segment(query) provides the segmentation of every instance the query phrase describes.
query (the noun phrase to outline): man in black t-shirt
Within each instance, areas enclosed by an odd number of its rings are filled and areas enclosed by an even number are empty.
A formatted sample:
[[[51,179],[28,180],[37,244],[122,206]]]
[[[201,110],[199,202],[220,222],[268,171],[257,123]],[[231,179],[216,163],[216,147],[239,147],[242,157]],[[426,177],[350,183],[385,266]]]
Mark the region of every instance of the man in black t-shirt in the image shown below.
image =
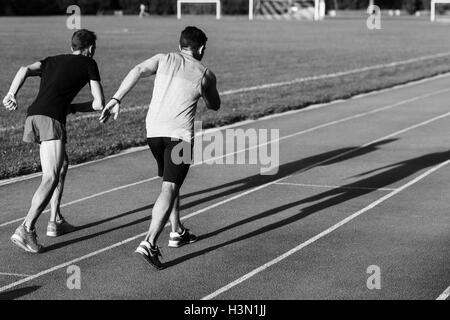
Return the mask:
[[[60,210],[60,204],[63,192],[65,179],[68,167],[68,157],[66,151],[66,143],[67,139],[65,126],[67,113],[88,112],[103,109],[104,101],[103,89],[101,85],[98,67],[93,57],[96,49],[96,34],[87,30],[79,30],[72,36],[72,54],[61,55],[50,57],[20,69],[13,81],[9,92],[2,102],[9,111],[17,110],[16,95],[28,77],[40,76],[41,80],[39,92],[35,100],[28,109],[23,138],[25,142],[39,143],[42,172],[42,181],[33,198],[30,210],[22,225],[18,227],[11,239],[13,243],[28,252],[39,253],[43,247],[37,243],[35,225],[38,218],[49,203],[51,207],[51,215],[47,230],[47,236],[56,237],[68,232],[74,228],[63,219]],[[89,102],[73,104],[72,101],[86,84],[90,85],[92,95],[94,100]]]

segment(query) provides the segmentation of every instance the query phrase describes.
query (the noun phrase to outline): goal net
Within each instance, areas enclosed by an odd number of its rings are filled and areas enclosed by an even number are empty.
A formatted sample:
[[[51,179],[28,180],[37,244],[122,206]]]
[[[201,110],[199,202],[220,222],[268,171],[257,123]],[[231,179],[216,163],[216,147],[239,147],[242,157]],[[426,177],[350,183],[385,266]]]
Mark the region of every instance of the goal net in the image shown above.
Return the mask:
[[[269,20],[321,20],[324,18],[326,9],[324,0],[254,0],[254,16],[257,18]]]
[[[249,19],[252,20],[256,18],[271,20],[290,20],[294,19],[301,20],[322,20],[325,16],[326,9],[325,6],[325,0],[248,0],[249,6]],[[221,19],[221,0],[177,0],[177,18],[182,19],[183,5],[192,5],[211,4],[215,5],[216,11],[216,18]]]
[[[215,4],[216,8],[216,19],[220,19],[221,17],[221,1],[219,0],[177,0],[177,18],[180,19],[182,18],[182,8],[183,4]]]
[[[442,20],[446,21],[450,21],[450,16],[446,13],[450,8],[450,0],[432,0],[431,3],[431,21],[433,22]]]

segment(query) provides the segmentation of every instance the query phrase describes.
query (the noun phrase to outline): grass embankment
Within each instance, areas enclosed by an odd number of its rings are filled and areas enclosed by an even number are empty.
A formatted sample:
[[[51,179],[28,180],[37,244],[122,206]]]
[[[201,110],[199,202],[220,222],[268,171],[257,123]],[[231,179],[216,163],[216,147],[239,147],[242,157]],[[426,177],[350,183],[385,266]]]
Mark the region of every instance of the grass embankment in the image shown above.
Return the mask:
[[[226,18],[218,22],[209,17],[188,17],[180,22],[172,18],[154,18],[141,20],[133,17],[91,17],[82,19],[83,27],[95,30],[99,37],[97,56],[107,97],[112,95],[130,68],[154,54],[177,49],[178,34],[185,25],[196,25],[204,29],[210,38],[205,62],[217,75],[221,92],[229,90],[317,75],[328,74],[450,51],[450,38],[447,25],[431,24],[423,19],[383,20],[382,30],[367,30],[365,19],[331,20],[318,23],[291,21],[247,21],[243,18]],[[223,96],[223,109],[219,113],[207,112],[201,103],[197,114],[207,128],[284,111],[302,108],[311,104],[325,102],[395,85],[450,71],[450,56],[441,58],[322,80]],[[65,28],[65,18],[61,17],[42,18],[0,18],[0,26],[2,41],[0,48],[3,71],[0,80],[1,95],[5,94],[18,67],[49,55],[67,52],[71,32]],[[68,118],[69,145],[68,150],[72,164],[103,157],[145,143],[145,110],[141,110],[121,114],[120,121],[101,126],[95,118],[79,120],[76,115]],[[37,146],[25,144],[21,141],[26,108],[31,102],[38,89],[38,79],[29,79],[19,95],[20,111],[11,114],[2,109],[0,115],[0,133],[0,179],[40,171]],[[131,108],[148,104],[151,97],[152,79],[141,82],[124,102],[124,107]],[[88,99],[85,90],[77,100]]]

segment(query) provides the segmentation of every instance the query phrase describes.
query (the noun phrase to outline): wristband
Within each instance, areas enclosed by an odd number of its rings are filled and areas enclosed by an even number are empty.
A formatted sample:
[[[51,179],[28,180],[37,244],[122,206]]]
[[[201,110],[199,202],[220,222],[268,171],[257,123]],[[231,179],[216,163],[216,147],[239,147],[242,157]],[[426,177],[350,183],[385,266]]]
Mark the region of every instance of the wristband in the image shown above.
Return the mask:
[[[121,100],[118,99],[113,97],[111,100],[115,100],[116,101],[120,104],[121,104]]]

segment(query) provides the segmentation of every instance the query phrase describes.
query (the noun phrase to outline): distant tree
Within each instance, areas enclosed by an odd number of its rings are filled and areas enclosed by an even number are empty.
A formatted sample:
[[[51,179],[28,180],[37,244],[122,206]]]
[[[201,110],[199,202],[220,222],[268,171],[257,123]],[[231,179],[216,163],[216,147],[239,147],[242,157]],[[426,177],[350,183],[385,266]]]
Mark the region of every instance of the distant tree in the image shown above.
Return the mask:
[[[236,14],[248,14],[249,10],[249,1],[247,0],[222,0],[222,10],[223,14],[231,14],[229,15]]]
[[[146,2],[142,0],[119,0],[118,3],[121,9],[128,13],[136,13],[139,11],[139,7],[141,3]]]
[[[151,15],[152,14],[157,14],[161,15],[176,14],[177,0],[151,0],[150,7],[149,7]]]
[[[130,13],[137,14],[142,3],[146,5],[151,14],[168,15],[176,13],[176,6],[177,0],[54,0],[50,1],[46,0],[0,0],[0,15],[42,15],[65,14],[67,7],[71,5],[80,5],[83,14],[95,14],[100,11],[115,10],[122,10],[126,13]],[[430,10],[430,0],[374,0],[375,4],[379,6],[383,9],[398,9],[402,8],[411,13],[421,10]],[[336,8],[340,10],[365,10],[369,4],[370,0],[325,0],[328,8]],[[222,13],[227,14],[248,14],[249,0],[222,0]],[[214,5],[207,5],[185,5],[182,11],[193,14],[208,13],[212,14],[215,10]],[[445,6],[439,6],[438,10],[444,10]]]
[[[422,3],[422,1],[420,0],[404,0],[403,3],[403,9],[405,9],[408,13],[413,14],[417,11],[418,11]]]
[[[79,5],[81,9],[82,14],[95,14],[98,12],[100,8],[101,0],[78,0],[77,3],[77,5]]]
[[[369,4],[369,0],[339,0],[339,9],[343,10],[348,9],[354,9],[352,10],[361,9],[365,9],[367,8]]]

